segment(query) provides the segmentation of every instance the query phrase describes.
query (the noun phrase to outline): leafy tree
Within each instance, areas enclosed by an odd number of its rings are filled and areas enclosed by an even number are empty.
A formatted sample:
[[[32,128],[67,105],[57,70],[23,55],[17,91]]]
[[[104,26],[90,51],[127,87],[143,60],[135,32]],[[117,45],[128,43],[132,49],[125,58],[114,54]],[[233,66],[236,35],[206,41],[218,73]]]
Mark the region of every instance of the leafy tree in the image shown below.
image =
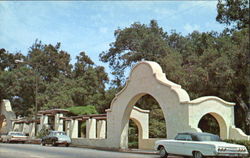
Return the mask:
[[[226,100],[235,102],[246,110],[249,106],[249,67],[249,45],[248,28],[237,31],[233,31],[231,35],[223,31],[222,33],[212,32],[201,33],[196,31],[186,36],[183,36],[173,31],[170,35],[165,32],[156,24],[157,27],[152,27],[152,20],[149,26],[143,24],[135,23],[128,28],[122,30],[120,29],[115,32],[116,39],[107,52],[103,52],[100,56],[100,59],[104,62],[108,62],[114,73],[118,79],[124,81],[124,72],[135,63],[142,60],[152,60],[158,62],[166,73],[168,79],[180,84],[187,90],[192,98],[211,95],[220,97]],[[249,114],[245,113],[241,113],[242,116],[236,117],[236,122],[242,122],[242,118],[244,118]],[[235,123],[239,126],[248,131],[243,125],[242,123]],[[236,114],[241,112],[236,107]],[[142,107],[146,107],[146,103],[143,103]],[[160,41],[159,43],[155,44],[155,41]],[[153,30],[158,28],[158,31]]]
[[[31,47],[28,53],[27,58],[26,64],[40,75],[42,80],[51,82],[50,81],[55,77],[59,77],[60,74],[64,75],[69,77],[71,74],[72,65],[70,63],[70,56],[66,51],[60,50],[60,43],[58,43],[54,46],[50,44],[48,45],[44,44],[43,45],[41,41],[36,40],[36,41]]]
[[[20,53],[13,54],[8,52],[4,49],[0,50],[0,88],[1,99],[9,99],[11,102],[14,109],[17,113],[17,115],[30,116],[35,115],[35,104],[37,101],[38,109],[66,108],[76,106],[81,106],[94,105],[99,111],[104,111],[103,107],[107,107],[105,104],[107,103],[106,98],[105,86],[108,82],[108,77],[104,67],[95,65],[93,61],[82,51],[77,58],[78,59],[73,70],[70,61],[70,55],[65,51],[60,49],[60,42],[55,45],[48,44],[48,45],[36,40],[30,49],[27,56],[24,56]],[[14,62],[17,60],[22,61],[18,63]]]
[[[249,27],[249,22],[250,24],[249,17],[249,0],[219,0],[217,6],[217,11],[218,13],[216,19],[219,22],[225,24],[230,25],[238,29],[246,28]]]
[[[122,30],[120,29],[116,30],[114,34],[116,39],[115,42],[110,44],[110,49],[106,52],[101,52],[100,57],[101,61],[110,63],[108,64],[112,69],[116,79],[112,82],[119,87],[124,84],[124,75],[125,69],[130,68],[134,64],[139,61],[143,60],[151,60],[156,61],[161,57],[166,55],[168,51],[167,43],[165,42],[166,34],[164,33],[162,28],[160,28],[155,20],[152,20],[148,26],[143,24],[137,23],[132,24],[131,27]]]

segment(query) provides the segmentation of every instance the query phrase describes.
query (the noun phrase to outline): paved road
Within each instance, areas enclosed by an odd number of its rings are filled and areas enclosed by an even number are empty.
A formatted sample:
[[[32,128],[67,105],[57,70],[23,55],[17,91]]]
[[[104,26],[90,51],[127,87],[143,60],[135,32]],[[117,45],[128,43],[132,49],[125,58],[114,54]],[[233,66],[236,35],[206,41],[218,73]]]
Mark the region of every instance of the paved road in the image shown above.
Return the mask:
[[[118,152],[106,151],[90,149],[73,147],[61,147],[45,146],[30,144],[6,144],[0,143],[0,158],[159,158],[159,156],[157,155],[142,154],[126,153]]]

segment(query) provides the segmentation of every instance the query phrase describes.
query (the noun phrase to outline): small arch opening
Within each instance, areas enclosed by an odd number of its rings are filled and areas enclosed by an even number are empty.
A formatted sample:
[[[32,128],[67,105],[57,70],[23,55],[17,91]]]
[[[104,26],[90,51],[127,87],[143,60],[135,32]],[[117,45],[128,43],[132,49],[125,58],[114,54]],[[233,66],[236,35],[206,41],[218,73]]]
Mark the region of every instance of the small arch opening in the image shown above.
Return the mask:
[[[203,131],[201,132],[205,132],[215,134],[220,136],[220,127],[218,122],[210,113],[205,115],[204,115],[199,122],[198,127]]]

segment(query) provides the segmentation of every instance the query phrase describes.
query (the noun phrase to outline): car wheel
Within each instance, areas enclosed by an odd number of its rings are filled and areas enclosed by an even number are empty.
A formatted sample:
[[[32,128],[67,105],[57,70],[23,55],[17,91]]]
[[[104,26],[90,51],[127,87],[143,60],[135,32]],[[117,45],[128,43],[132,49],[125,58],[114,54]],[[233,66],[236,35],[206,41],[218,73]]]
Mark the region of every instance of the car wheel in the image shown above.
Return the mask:
[[[52,141],[52,146],[57,146],[57,145],[55,140]]]
[[[68,143],[64,145],[67,147],[69,147],[69,143]]]
[[[201,152],[197,151],[196,151],[194,152],[193,153],[193,158],[204,158],[204,157]]]
[[[41,141],[41,145],[44,146],[46,145],[44,141]]]
[[[167,158],[168,156],[168,154],[164,147],[161,147],[159,152],[160,156],[160,158]]]

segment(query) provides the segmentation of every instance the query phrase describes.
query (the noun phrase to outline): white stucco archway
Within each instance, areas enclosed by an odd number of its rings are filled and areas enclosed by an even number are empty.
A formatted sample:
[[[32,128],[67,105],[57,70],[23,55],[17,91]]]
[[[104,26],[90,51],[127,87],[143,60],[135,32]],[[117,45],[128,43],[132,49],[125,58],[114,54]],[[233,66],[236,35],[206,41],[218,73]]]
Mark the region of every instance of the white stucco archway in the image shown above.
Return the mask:
[[[142,61],[135,65],[132,69],[125,86],[115,97],[112,102],[109,109],[106,110],[107,114],[107,139],[77,139],[79,138],[72,139],[75,144],[97,147],[102,147],[116,149],[127,148],[127,137],[128,131],[127,129],[129,120],[135,103],[143,96],[147,94],[152,96],[158,103],[163,113],[167,129],[167,139],[171,139],[175,137],[178,132],[202,132],[198,127],[199,122],[202,117],[207,114],[211,114],[217,121],[220,127],[220,134],[223,139],[250,140],[250,136],[246,135],[241,129],[235,127],[234,120],[234,109],[235,103],[227,102],[215,96],[208,96],[202,97],[192,100],[190,100],[188,93],[179,85],[168,80],[162,70],[159,64],[151,61]],[[141,149],[153,149],[154,143],[157,140],[148,138],[146,130],[147,129],[148,121],[144,122],[140,119],[137,118],[136,124],[138,124],[142,139],[143,144]],[[46,116],[45,118],[41,117],[41,122],[48,122]],[[136,120],[136,117],[131,119]],[[58,125],[59,121],[55,123]]]
[[[217,97],[211,96],[202,97],[191,101],[187,92],[179,85],[172,82],[167,79],[161,68],[157,63],[149,61],[142,61],[133,67],[125,86],[115,97],[112,102],[109,110],[107,110],[107,127],[108,125],[107,133],[107,137],[111,148],[127,148],[127,128],[130,114],[135,103],[143,96],[147,94],[151,95],[159,104],[164,114],[167,130],[167,138],[169,139],[174,138],[177,133],[182,132],[202,132],[198,127],[198,123],[203,116],[209,113],[218,121],[220,128],[220,134],[223,139],[234,138],[245,139],[249,140],[250,137],[246,135],[239,129],[235,128],[234,123],[234,103],[227,102]],[[151,141],[151,148],[153,143]],[[144,142],[150,142],[149,140]]]
[[[188,115],[187,110],[187,106],[178,106],[180,102],[189,101],[189,97],[185,90],[182,89],[180,85],[174,83],[166,79],[165,75],[162,71],[161,67],[157,63],[148,61],[146,62],[141,62],[134,67],[131,72],[128,80],[123,90],[119,93],[115,97],[111,104],[110,110],[107,110],[108,118],[108,139],[110,139],[113,147],[127,148],[127,142],[126,140],[127,136],[127,132],[126,128],[128,124],[129,117],[132,110],[133,105],[143,96],[147,94],[151,95],[159,104],[163,112],[168,129],[169,128],[173,130],[167,131],[168,138],[173,138],[178,131],[182,131],[187,128],[188,120],[181,119],[184,115]],[[109,135],[110,132],[113,135]],[[178,124],[175,123],[178,122]]]

